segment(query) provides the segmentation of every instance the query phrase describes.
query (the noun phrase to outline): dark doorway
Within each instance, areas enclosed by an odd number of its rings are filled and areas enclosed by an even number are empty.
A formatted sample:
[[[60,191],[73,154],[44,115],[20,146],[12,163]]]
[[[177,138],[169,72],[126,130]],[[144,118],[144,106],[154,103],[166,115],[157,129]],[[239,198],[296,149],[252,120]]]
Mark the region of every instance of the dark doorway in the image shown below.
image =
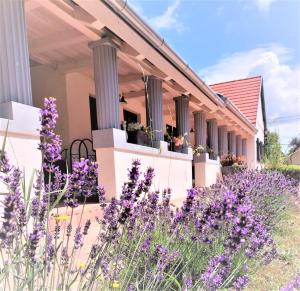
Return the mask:
[[[126,110],[124,108],[123,112],[124,116],[124,122],[125,120],[127,124],[132,123],[136,123],[138,122],[138,118],[137,114],[134,113]]]
[[[166,124],[166,129],[167,135],[171,137],[176,136],[177,136],[177,128],[172,126],[168,124]]]
[[[98,129],[97,118],[96,100],[97,99],[91,96],[89,98],[90,112],[90,116],[91,128],[92,130],[96,130]]]

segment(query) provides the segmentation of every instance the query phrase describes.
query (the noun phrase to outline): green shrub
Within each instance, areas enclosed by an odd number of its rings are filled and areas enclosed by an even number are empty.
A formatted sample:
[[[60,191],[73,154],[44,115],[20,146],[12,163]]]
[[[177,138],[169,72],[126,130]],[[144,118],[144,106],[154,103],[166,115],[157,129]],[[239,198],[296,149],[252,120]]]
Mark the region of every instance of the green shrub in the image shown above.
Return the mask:
[[[300,166],[298,165],[279,165],[276,167],[271,168],[271,170],[275,170],[279,172],[280,172],[286,176],[292,177],[293,178],[300,182]]]

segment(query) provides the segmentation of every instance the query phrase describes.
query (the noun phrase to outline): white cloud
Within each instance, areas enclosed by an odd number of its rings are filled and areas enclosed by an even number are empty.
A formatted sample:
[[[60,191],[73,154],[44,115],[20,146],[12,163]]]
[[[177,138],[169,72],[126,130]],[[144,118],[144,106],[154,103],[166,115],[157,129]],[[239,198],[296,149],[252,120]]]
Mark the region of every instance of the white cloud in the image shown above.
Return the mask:
[[[278,0],[254,0],[254,2],[258,8],[261,12],[268,12],[270,9],[272,3]]]
[[[183,32],[186,28],[186,27],[179,19],[179,15],[177,12],[181,2],[181,0],[176,0],[171,3],[161,15],[150,17],[146,16],[142,7],[139,2],[133,0],[129,2],[129,3],[132,8],[145,20],[155,29],[160,30],[164,29],[168,29],[169,30],[174,29],[178,32]]]
[[[265,13],[269,12],[270,9],[272,4],[279,0],[236,0],[241,3],[242,3],[243,7],[241,7],[245,10],[251,9],[255,6],[260,12]]]
[[[271,119],[276,117],[285,116],[300,116],[300,64],[293,66],[287,62],[292,60],[292,52],[284,46],[272,44],[270,45],[243,52],[239,52],[223,58],[219,60],[217,64],[211,66],[200,70],[199,75],[209,84],[243,78],[256,75],[262,75],[263,77],[266,106],[267,118]],[[289,123],[280,123],[279,119],[276,123],[270,124],[270,128],[279,132],[282,144],[287,144],[292,137],[300,134],[300,120]]]
[[[219,6],[217,9],[216,15],[219,16],[221,16],[222,15],[224,10],[224,6]]]

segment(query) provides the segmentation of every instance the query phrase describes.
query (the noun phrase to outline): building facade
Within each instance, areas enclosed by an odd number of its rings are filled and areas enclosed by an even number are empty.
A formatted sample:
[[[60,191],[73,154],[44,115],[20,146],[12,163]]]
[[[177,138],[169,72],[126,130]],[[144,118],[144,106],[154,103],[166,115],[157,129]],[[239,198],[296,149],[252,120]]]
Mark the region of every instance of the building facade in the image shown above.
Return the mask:
[[[120,195],[123,182],[127,179],[127,169],[133,159],[140,159],[144,169],[149,166],[155,167],[154,190],[162,190],[169,187],[173,189],[173,200],[181,200],[193,183],[197,186],[209,186],[220,177],[220,157],[230,153],[245,158],[250,169],[259,167],[256,145],[263,142],[265,122],[262,81],[260,77],[260,95],[257,99],[257,117],[254,122],[237,102],[230,95],[204,83],[176,53],[123,1],[100,1],[96,0],[50,1],[1,1],[0,17],[2,21],[0,28],[1,40],[0,85],[0,137],[4,139],[8,119],[9,123],[7,150],[14,162],[27,169],[39,168],[40,158],[37,149],[39,138],[37,131],[39,119],[38,110],[42,105],[44,97],[54,96],[57,100],[59,115],[57,133],[62,136],[65,162],[72,168],[72,162],[81,157],[95,159],[100,165],[99,181],[105,188],[110,197]]]

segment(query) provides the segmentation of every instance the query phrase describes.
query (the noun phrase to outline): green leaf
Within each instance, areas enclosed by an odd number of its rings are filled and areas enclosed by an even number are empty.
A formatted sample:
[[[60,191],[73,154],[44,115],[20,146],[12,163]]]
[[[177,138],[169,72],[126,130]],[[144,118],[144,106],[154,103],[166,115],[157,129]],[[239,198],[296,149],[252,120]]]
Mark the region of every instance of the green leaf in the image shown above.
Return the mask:
[[[4,154],[6,144],[8,131],[9,124],[9,120],[8,119],[6,128],[5,132],[2,146],[1,157],[2,158]]]
[[[33,169],[32,172],[29,182],[28,188],[27,191],[27,195],[25,195],[25,202],[27,203],[26,206],[27,206],[26,209],[28,206],[29,201],[30,197],[31,191],[32,190],[34,177],[36,173],[36,169]]]
[[[65,193],[67,189],[69,183],[68,174],[68,166],[67,168],[67,179],[63,189],[62,189],[52,206],[50,207],[49,212],[51,212],[60,201]],[[60,192],[58,191],[53,191],[56,192]]]

